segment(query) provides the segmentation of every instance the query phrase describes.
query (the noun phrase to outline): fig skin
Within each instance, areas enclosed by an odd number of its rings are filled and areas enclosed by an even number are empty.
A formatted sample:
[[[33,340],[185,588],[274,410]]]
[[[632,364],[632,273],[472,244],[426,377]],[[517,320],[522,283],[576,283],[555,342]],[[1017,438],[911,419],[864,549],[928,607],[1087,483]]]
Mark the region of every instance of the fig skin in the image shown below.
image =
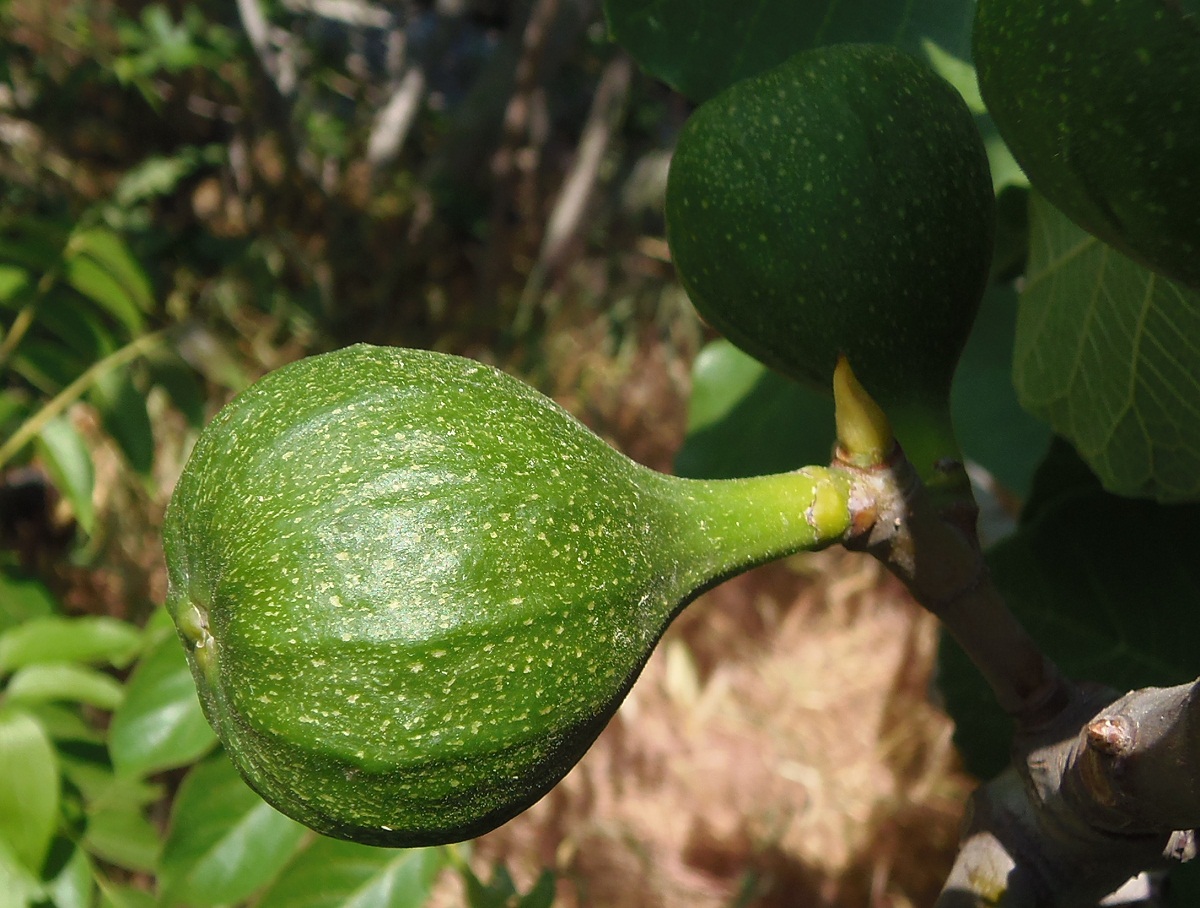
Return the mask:
[[[1000,133],[1036,189],[1083,228],[1146,267],[1200,290],[1200,14],[1185,12],[1189,5],[1158,0],[979,0],[973,38],[980,92]]]

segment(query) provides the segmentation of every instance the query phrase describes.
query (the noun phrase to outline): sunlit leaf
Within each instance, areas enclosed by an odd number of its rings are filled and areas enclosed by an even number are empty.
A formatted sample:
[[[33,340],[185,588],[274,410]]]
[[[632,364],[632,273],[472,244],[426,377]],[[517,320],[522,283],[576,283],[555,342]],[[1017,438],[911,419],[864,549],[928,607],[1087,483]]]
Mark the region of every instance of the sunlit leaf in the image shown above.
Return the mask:
[[[149,873],[156,869],[161,846],[159,831],[146,817],[140,807],[131,803],[112,803],[90,811],[83,843],[87,850],[100,859],[128,870]]]
[[[42,900],[45,891],[36,875],[29,870],[18,858],[11,844],[6,839],[0,830],[0,892],[5,908],[24,908]]]
[[[31,620],[0,634],[0,675],[25,665],[50,662],[108,663],[119,667],[128,663],[141,646],[141,636],[134,626],[116,619],[98,616],[68,618],[51,616]]]
[[[18,266],[0,263],[0,306],[15,308],[24,302],[26,296],[33,285],[33,280],[28,270]]]
[[[127,682],[124,701],[115,712],[110,726],[109,743],[114,764],[120,772],[131,775],[142,775],[192,763],[210,750],[216,742],[216,737],[203,715],[182,647],[172,630],[142,656]]]
[[[772,67],[803,48],[845,42],[871,42],[896,44],[920,56],[923,40],[930,40],[952,56],[969,59],[969,38],[974,9],[973,0],[818,0],[800,3],[793,0],[605,0],[604,9],[611,33],[647,72],[699,103],[734,82]]]
[[[94,881],[95,869],[84,849],[76,847],[65,865],[46,886],[47,892],[55,908],[92,908],[96,886]]]
[[[1047,202],[1035,199],[1031,211],[1031,251],[1027,284],[1021,298],[1013,373],[1022,403],[1070,441],[1109,489],[1119,494],[1151,497],[1168,503],[1200,499],[1200,295],[1140,267],[1074,225]]]
[[[69,241],[68,250],[70,258],[85,257],[94,262],[117,283],[134,306],[143,313],[149,313],[154,308],[154,296],[150,281],[143,268],[121,238],[113,232],[104,228],[91,228],[73,233]]]
[[[82,437],[66,417],[58,417],[46,423],[38,434],[34,444],[56,488],[71,508],[80,527],[89,534],[93,531],[95,522],[95,511],[92,497],[94,485],[94,467],[90,452]]]
[[[486,883],[468,868],[465,870],[468,908],[550,908],[556,895],[555,877],[549,870],[543,873],[528,892],[522,895],[518,890],[506,866],[498,863],[493,870],[491,879]]]
[[[73,663],[49,662],[28,665],[16,671],[10,679],[5,689],[5,700],[15,704],[27,704],[52,701],[62,701],[84,703],[105,710],[113,710],[122,699],[123,689],[120,683],[110,675]]]
[[[443,849],[409,849],[403,850],[376,848],[325,838],[317,838],[289,864],[259,902],[258,908],[401,908],[419,908],[426,903],[434,878],[447,861]]]
[[[132,334],[140,332],[144,325],[144,318],[135,301],[117,279],[91,258],[81,256],[68,259],[64,264],[64,280],[75,290],[115,318]]]
[[[40,870],[57,823],[59,799],[59,778],[54,748],[39,723],[24,711],[13,708],[0,708],[0,841],[6,842],[11,852],[24,867],[36,873]]]
[[[272,879],[282,869],[308,832],[304,827],[274,810],[245,784],[222,751],[192,769],[182,784],[173,805],[169,831],[160,860],[160,878],[163,901],[198,906],[220,905],[241,900]]]

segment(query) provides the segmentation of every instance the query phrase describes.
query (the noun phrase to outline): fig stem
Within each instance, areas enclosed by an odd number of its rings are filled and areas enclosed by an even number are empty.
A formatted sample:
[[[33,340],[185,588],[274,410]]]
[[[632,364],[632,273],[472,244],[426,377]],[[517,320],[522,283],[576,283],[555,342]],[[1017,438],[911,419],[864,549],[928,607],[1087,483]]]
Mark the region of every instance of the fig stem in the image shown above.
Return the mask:
[[[838,360],[833,376],[833,392],[835,404],[835,416],[839,458],[858,467],[869,467],[884,463],[897,443],[887,416],[859,382],[847,358],[843,354]]]
[[[851,496],[852,505],[857,508],[844,544],[848,549],[868,552],[903,582],[918,603],[938,617],[984,676],[1002,708],[1024,725],[1039,722],[1061,710],[1069,695],[1069,686],[1008,607],[988,572],[974,524],[975,510],[969,487],[949,497],[925,484],[898,444],[885,462],[865,467],[841,459],[840,467],[857,475],[855,492]]]

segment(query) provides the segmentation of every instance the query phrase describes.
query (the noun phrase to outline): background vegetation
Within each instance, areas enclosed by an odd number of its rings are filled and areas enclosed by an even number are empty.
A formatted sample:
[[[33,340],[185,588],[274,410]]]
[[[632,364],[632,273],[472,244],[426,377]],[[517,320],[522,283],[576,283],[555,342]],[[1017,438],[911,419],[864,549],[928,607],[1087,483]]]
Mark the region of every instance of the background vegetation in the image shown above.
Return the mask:
[[[610,4],[612,33],[682,94],[641,72],[611,39],[598,0],[415,0],[384,6],[349,0],[138,2],[123,0],[8,0],[0,5],[0,781],[0,890],[21,906],[265,905],[582,904],[920,904],[936,892],[949,861],[966,777],[949,745],[950,723],[925,700],[937,632],[876,573],[850,557],[814,556],[728,586],[669,637],[631,702],[639,721],[617,722],[579,772],[525,820],[471,847],[395,853],[318,839],[267,807],[238,780],[204,721],[163,601],[158,530],[165,501],[196,433],[223,402],[263,372],[301,355],[357,341],[430,347],[496,362],[552,394],[639,461],[693,475],[755,473],[828,459],[830,405],[709,336],[672,280],[660,202],[672,142],[691,105],[740,73],[696,64],[717,51],[692,47],[692,69],[653,59],[654,30],[684,20],[696,4],[659,4],[660,20],[635,15],[638,4]],[[999,548],[995,567],[1027,585],[1030,615],[1066,668],[1132,685],[1177,680],[1188,653],[1131,621],[1118,595],[1130,572],[1095,561],[1101,538],[1070,563],[1042,564],[1031,540],[1083,505],[1097,511],[1093,526],[1155,526],[1139,558],[1163,557],[1162,538],[1190,538],[1198,525],[1184,509],[1163,524],[1158,504],[1115,501],[1064,444],[1034,478],[1052,433],[1022,409],[1011,381],[1018,277],[1029,267],[1025,306],[1061,285],[1081,287],[1078,312],[1017,334],[1017,379],[1024,402],[1071,438],[1105,480],[1169,502],[1195,497],[1192,438],[1159,451],[1142,445],[1135,418],[1162,408],[1160,389],[1136,375],[1115,390],[1082,385],[1060,350],[1067,330],[1106,333],[1119,312],[1094,305],[1120,282],[1140,280],[1044,204],[1025,216],[1029,194],[975,96],[967,49],[972,3],[943,0],[914,17],[837,23],[811,40],[889,40],[926,57],[969,98],[989,145],[1002,218],[993,285],[954,390],[959,429],[991,504],[986,532],[1009,534],[1019,501],[1033,495],[1032,528]],[[1004,758],[1003,730],[968,667],[947,654],[948,695],[965,721],[969,767],[986,775]],[[1037,607],[1043,599],[1084,609],[1093,602],[1064,587],[1082,573],[1103,595],[1104,622]],[[1182,604],[1194,600],[1192,567],[1170,557],[1155,570]],[[1151,286],[1172,326],[1200,308]],[[1088,407],[1116,415],[1087,438],[1071,433]],[[787,771],[757,773],[750,767],[768,749]],[[721,805],[700,803],[726,774]],[[800,819],[769,816],[782,803]]]

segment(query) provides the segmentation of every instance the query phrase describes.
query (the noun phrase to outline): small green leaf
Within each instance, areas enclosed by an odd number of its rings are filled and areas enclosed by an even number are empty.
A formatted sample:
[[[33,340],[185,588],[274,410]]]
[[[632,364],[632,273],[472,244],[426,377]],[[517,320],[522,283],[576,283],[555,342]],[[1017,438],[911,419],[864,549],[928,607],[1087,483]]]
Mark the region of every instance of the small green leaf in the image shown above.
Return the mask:
[[[69,286],[112,316],[132,334],[140,333],[144,327],[144,319],[135,302],[117,279],[92,259],[80,256],[67,260],[64,264],[64,278]]]
[[[146,873],[153,872],[157,865],[161,844],[158,830],[144,815],[137,805],[129,803],[113,803],[89,811],[87,825],[83,843],[87,850],[104,861],[132,871]]]
[[[112,710],[122,701],[123,689],[120,683],[107,674],[74,663],[37,663],[23,667],[14,673],[3,694],[9,703],[26,704],[54,701],[63,701],[83,703],[105,710]]]
[[[95,227],[73,233],[68,244],[68,276],[71,272],[70,266],[83,259],[90,261],[107,275],[133,307],[140,313],[150,313],[154,307],[154,296],[150,281],[142,267],[119,236],[106,228]]]
[[[163,902],[180,902],[195,906],[219,905],[242,900],[277,875],[308,832],[303,826],[277,812],[247,787],[222,751],[197,766],[187,775],[174,801],[169,831],[160,860],[160,878]]]
[[[50,420],[37,435],[36,446],[48,472],[59,491],[70,506],[81,528],[89,534],[94,530],[95,512],[92,498],[94,483],[94,469],[92,459],[86,444],[74,426],[64,416]]]
[[[58,749],[63,778],[76,788],[86,803],[88,810],[95,811],[124,807],[141,808],[162,799],[164,793],[161,785],[147,782],[141,779],[115,774],[105,744],[73,740],[60,742]]]
[[[117,885],[100,882],[101,896],[100,908],[155,908],[160,904],[150,893],[132,886]]]
[[[95,870],[85,850],[81,848],[74,848],[70,858],[59,872],[46,886],[47,892],[55,908],[92,908],[96,886],[94,880]]]
[[[182,647],[173,630],[143,655],[127,682],[124,701],[114,713],[109,733],[109,744],[114,764],[121,773],[140,776],[191,763],[210,751],[216,742],[216,737],[203,715]]]
[[[121,449],[131,467],[141,475],[148,475],[153,465],[154,449],[153,433],[144,393],[137,388],[128,369],[113,369],[100,376],[93,387],[90,400],[98,409],[105,429]]]
[[[377,848],[326,838],[319,838],[296,856],[262,898],[257,908],[402,908],[418,908],[425,904],[436,875],[446,863],[445,850],[436,848],[400,850]]]
[[[57,759],[53,746],[39,723],[24,711],[0,708],[0,842],[7,842],[15,858],[28,870],[39,874],[57,823],[60,791]]]
[[[27,269],[8,264],[0,264],[0,306],[8,308],[19,308],[33,285],[33,281]]]
[[[834,437],[832,399],[773,372],[723,339],[704,347],[693,366],[692,396],[689,402],[689,433],[674,462],[677,474],[694,478],[730,478],[769,474],[829,461]]]
[[[44,890],[38,879],[17,857],[13,844],[5,839],[3,830],[0,830],[0,892],[5,908],[23,908],[44,899]]]
[[[1111,492],[1153,498],[1167,503],[1200,500],[1200,295],[1142,268],[1080,229],[1046,201],[1035,198],[1031,208],[1031,251],[1027,283],[1020,302],[1013,375],[1023,405],[1046,420],[1075,447]]]
[[[15,566],[0,564],[0,635],[12,627],[33,619],[53,615],[58,610],[58,603],[53,595],[39,579],[26,575]]]
[[[772,67],[803,48],[846,42],[892,43],[917,54],[926,38],[956,57],[967,58],[974,3],[969,0],[835,0],[799,3],[794,0],[606,0],[604,8],[611,35],[626,48],[643,68],[694,101],[701,102],[732,83]]]
[[[128,664],[141,646],[141,635],[133,625],[113,618],[101,617],[66,618],[50,616],[31,620],[0,634],[0,675],[25,665],[49,662],[107,663],[119,667]]]

